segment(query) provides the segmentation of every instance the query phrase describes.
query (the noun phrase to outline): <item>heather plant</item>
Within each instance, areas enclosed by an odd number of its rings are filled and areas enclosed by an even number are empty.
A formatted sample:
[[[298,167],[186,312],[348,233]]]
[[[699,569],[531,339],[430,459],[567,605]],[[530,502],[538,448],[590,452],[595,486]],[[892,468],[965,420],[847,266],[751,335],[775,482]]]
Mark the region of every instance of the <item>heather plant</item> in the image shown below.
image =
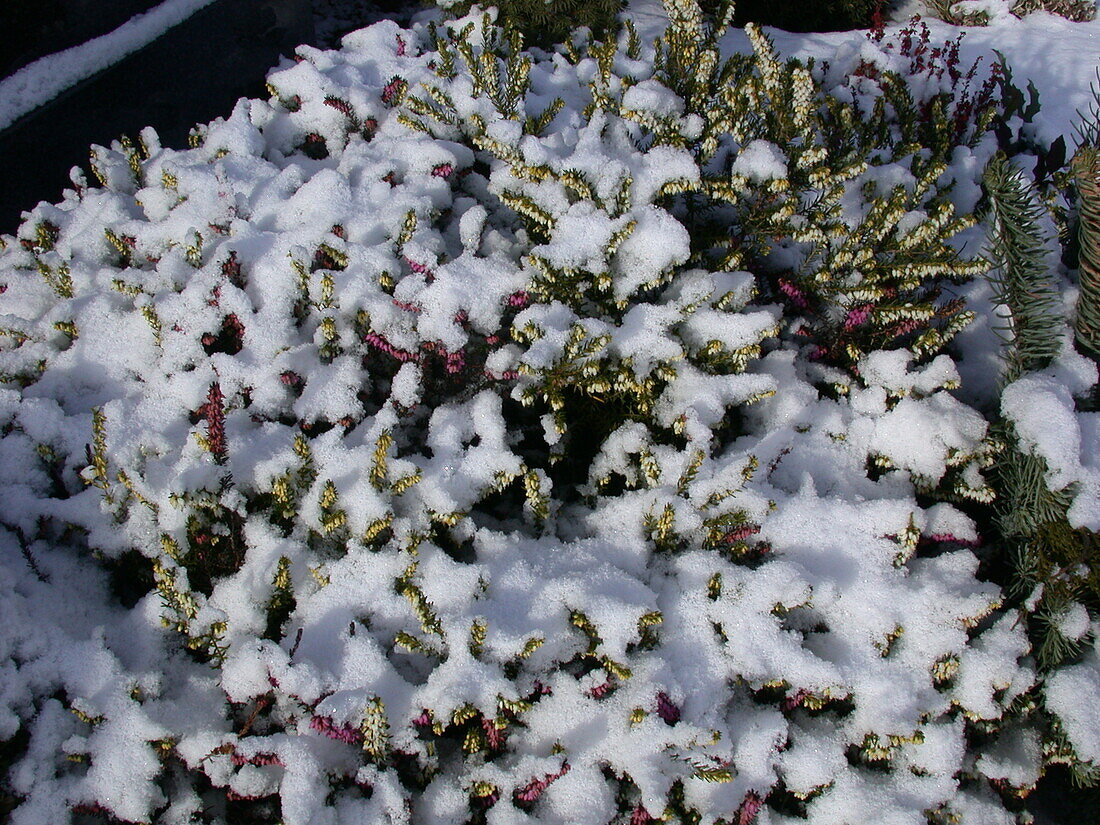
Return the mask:
[[[754,53],[722,60],[717,46],[733,8],[709,23],[695,2],[669,3],[670,28],[650,51],[627,25],[617,38],[574,37],[551,52],[525,51],[520,37],[479,15],[405,30],[387,22],[345,37],[339,53],[307,49],[270,76],[271,100],[240,102],[231,116],[196,130],[191,150],[163,148],[152,131],[93,151],[94,187],[79,173],[61,205],[39,205],[1,253],[2,491],[9,505],[0,539],[6,666],[0,736],[12,742],[13,821],[237,822],[558,823],[915,821],[1013,823],[1004,799],[1033,785],[1041,754],[995,733],[1034,686],[1026,636],[995,586],[977,579],[976,523],[944,498],[989,498],[987,422],[949,393],[960,377],[944,346],[966,312],[941,293],[987,265],[957,253],[969,177],[942,169],[946,157],[991,154],[995,141],[956,127],[945,104],[928,108],[929,128],[950,138],[925,152],[918,144],[920,103],[943,90],[781,61],[757,27],[749,28]],[[818,352],[838,332],[844,347]]]
[[[946,22],[958,25],[987,25],[993,15],[1006,14],[1022,17],[1037,11],[1043,11],[1058,15],[1077,22],[1092,21],[1096,15],[1096,0],[1001,0],[991,3],[986,0],[978,2],[971,0],[929,0],[928,5],[933,14]]]

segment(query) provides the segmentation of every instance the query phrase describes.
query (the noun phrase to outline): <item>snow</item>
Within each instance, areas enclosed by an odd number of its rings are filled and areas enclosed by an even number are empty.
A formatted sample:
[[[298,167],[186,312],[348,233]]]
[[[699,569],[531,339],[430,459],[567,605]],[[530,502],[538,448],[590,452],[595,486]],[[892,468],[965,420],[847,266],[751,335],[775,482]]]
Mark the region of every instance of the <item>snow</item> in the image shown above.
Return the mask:
[[[60,52],[42,57],[0,81],[0,130],[5,129],[21,117],[53,99],[75,84],[107,68],[150,43],[166,31],[182,22],[214,0],[164,0],[160,4],[144,13],[135,16],[111,32]]]
[[[1013,424],[1021,446],[1046,460],[1049,487],[1072,492],[1071,525],[1100,525],[1100,414],[1076,409],[1097,373],[1069,344],[1050,368],[1020,376],[986,410],[957,389],[971,380],[948,352],[919,362],[905,349],[874,349],[847,373],[817,362],[780,332],[787,309],[759,297],[759,272],[712,272],[693,245],[690,203],[660,194],[702,180],[689,143],[700,125],[639,60],[616,65],[639,75],[615,105],[582,119],[596,62],[548,58],[531,63],[533,94],[513,120],[500,117],[466,77],[434,73],[428,35],[387,22],[347,36],[341,51],[309,50],[272,72],[273,101],[243,101],[192,150],[165,148],[149,132],[139,175],[118,146],[97,152],[110,186],[40,206],[0,254],[3,369],[25,374],[0,393],[0,491],[8,505],[0,536],[0,737],[29,732],[9,774],[23,825],[63,821],[72,805],[98,805],[124,821],[189,821],[212,795],[277,795],[285,823],[462,822],[481,804],[490,823],[604,823],[640,809],[661,815],[675,786],[703,821],[788,821],[761,801],[780,783],[806,798],[806,822],[918,823],[939,807],[985,824],[1013,821],[985,779],[1025,788],[1037,781],[1043,743],[1015,721],[979,750],[969,733],[976,719],[998,730],[1010,707],[1037,685],[1081,758],[1099,760],[1097,624],[1081,604],[1056,618],[1060,633],[1084,646],[1081,662],[1037,676],[1026,630],[998,587],[979,576],[979,525],[953,497],[983,495],[990,421],[999,413]],[[1036,45],[1063,34],[1078,47],[1100,29],[1034,16],[967,31],[964,49],[1005,48],[1020,80]],[[437,138],[406,127],[391,78],[451,96],[464,124],[433,123]],[[764,189],[788,174],[786,147],[758,139],[729,150],[732,173]],[[863,32],[799,37],[772,32],[784,52],[853,60],[867,48]],[[127,610],[114,595],[102,565],[135,548],[154,579]],[[1040,128],[1060,129],[1090,81],[1077,66],[1036,76],[1043,94],[1073,82]],[[569,103],[540,136],[523,134],[523,120],[551,96]],[[972,199],[984,150],[958,154],[952,174]],[[670,146],[651,146],[632,111],[667,119]],[[909,170],[891,163],[858,180],[875,188],[912,181]],[[422,770],[425,788],[411,793],[387,759]],[[468,137],[475,115],[486,124],[499,158]],[[963,349],[995,363],[989,340],[974,336]],[[164,739],[188,770],[162,771]],[[898,216],[904,233],[926,217],[916,208]],[[300,151],[321,139],[326,158]],[[996,374],[979,391],[997,398]],[[933,42],[954,29],[933,23]],[[736,31],[723,47],[748,45]]]
[[[1044,693],[1048,707],[1061,719],[1066,733],[1076,752],[1082,759],[1095,762],[1100,761],[1100,719],[1095,712],[1100,696],[1100,652],[1092,647],[1080,663],[1063,668],[1046,680]]]
[[[781,180],[786,179],[788,172],[785,156],[776,145],[764,140],[754,140],[742,148],[731,168],[731,174],[743,176],[757,183],[774,179]]]
[[[1094,366],[1068,351],[1046,371],[1025,375],[1005,388],[1002,395],[1001,410],[1006,419],[1011,421],[1024,449],[1042,458],[1046,466],[1046,476],[1050,489],[1059,491],[1075,484],[1069,518],[1072,526],[1100,530],[1100,467],[1096,459],[1100,445],[1100,413],[1076,411],[1073,393],[1095,380]],[[1086,372],[1083,381],[1080,372],[1083,368]]]

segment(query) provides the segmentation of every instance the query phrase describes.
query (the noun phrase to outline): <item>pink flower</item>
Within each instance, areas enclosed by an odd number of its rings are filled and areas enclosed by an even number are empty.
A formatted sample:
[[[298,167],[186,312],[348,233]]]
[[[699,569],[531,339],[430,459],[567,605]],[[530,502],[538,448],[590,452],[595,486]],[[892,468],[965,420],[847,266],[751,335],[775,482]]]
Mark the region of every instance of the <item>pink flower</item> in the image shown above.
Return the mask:
[[[754,791],[750,790],[744,798],[737,812],[736,825],[750,825],[755,819],[760,809],[764,803],[764,799]]]
[[[864,324],[870,319],[872,305],[865,304],[848,312],[844,324],[844,330],[850,331]]]
[[[761,528],[756,525],[743,525],[731,531],[724,536],[724,541],[729,544],[739,541],[743,541],[752,536],[759,533]]]
[[[535,802],[541,795],[554,781],[568,773],[570,769],[569,762],[565,762],[559,772],[555,774],[547,774],[541,779],[533,779],[521,790],[515,791],[515,799],[520,802],[531,803]]]
[[[593,698],[602,698],[610,693],[614,687],[613,681],[609,678],[604,682],[588,691],[588,695]]]
[[[649,813],[643,806],[639,805],[633,809],[628,825],[647,825],[652,822],[659,821],[652,817]]]
[[[481,725],[486,737],[489,748],[494,751],[499,751],[504,747],[505,739],[504,731],[498,728],[493,720],[482,717],[481,721]]]
[[[809,306],[803,293],[800,289],[790,282],[785,279],[779,279],[779,288],[792,302],[798,308],[803,309]]]
[[[327,717],[314,715],[311,719],[309,727],[313,730],[329,738],[349,744],[361,744],[362,736],[359,731],[345,724],[337,727],[331,718]]]
[[[197,412],[207,423],[207,438],[210,450],[218,464],[224,464],[227,458],[227,448],[224,424],[224,398],[218,382],[213,382],[210,387],[206,401]]]
[[[892,331],[895,336],[903,336],[917,329],[921,326],[922,322],[916,319],[909,319],[896,325]]]
[[[781,704],[780,707],[783,712],[789,712],[800,706],[806,697],[810,695],[810,691],[804,689],[800,689],[784,699]]]
[[[508,305],[512,307],[522,308],[527,306],[531,303],[529,294],[525,290],[520,290],[510,295],[507,301]]]
[[[450,163],[443,163],[434,167],[432,171],[432,176],[448,179],[454,173],[454,166]]]
[[[364,335],[363,340],[370,345],[403,363],[410,361],[419,363],[420,357],[416,354],[405,351],[394,346],[383,337],[373,332]]]
[[[396,40],[397,44],[396,53],[397,56],[404,56],[406,53],[406,42],[400,35],[396,35]]]
[[[447,352],[445,358],[445,369],[450,374],[456,374],[462,371],[466,367],[465,354],[461,351],[455,352]]]
[[[268,752],[261,752],[249,757],[244,756],[235,751],[231,755],[232,763],[238,767],[245,765],[266,766],[270,765],[285,766],[281,759],[277,754]]]
[[[404,310],[419,314],[422,310],[421,307],[410,302],[406,302],[395,299],[392,299],[392,304]]]
[[[407,81],[399,76],[395,75],[386,85],[383,89],[382,96],[382,101],[388,105],[395,105],[399,102],[407,87]]]

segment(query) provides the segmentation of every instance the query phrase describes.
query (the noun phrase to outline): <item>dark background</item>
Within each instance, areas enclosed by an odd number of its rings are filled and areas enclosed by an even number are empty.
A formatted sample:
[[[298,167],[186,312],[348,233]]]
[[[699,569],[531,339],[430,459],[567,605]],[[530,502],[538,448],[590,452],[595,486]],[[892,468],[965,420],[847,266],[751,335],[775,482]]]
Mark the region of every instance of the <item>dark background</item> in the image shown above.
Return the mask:
[[[134,136],[146,125],[154,126],[166,146],[185,147],[189,131],[197,123],[228,115],[238,97],[266,97],[264,77],[283,55],[291,55],[298,44],[315,42],[312,0],[216,0],[144,48],[73,87],[0,133],[0,232],[15,232],[22,212],[43,200],[58,201],[69,182],[69,171],[73,165],[86,168],[90,144],[108,145],[122,134]],[[132,16],[158,4],[157,0],[0,0],[1,63],[6,74],[37,58],[109,32]]]
[[[66,49],[114,30],[133,16],[156,6],[161,0],[37,0],[7,0],[0,9],[0,30],[4,35],[0,40],[0,77],[6,76],[39,57]]]

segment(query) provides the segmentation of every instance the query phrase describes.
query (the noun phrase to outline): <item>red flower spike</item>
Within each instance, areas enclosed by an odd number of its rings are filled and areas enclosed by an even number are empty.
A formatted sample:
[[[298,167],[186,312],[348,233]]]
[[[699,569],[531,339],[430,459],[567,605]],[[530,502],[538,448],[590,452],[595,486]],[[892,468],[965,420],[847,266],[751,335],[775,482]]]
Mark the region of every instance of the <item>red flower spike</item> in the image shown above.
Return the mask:
[[[257,753],[250,757],[246,757],[235,751],[231,754],[231,759],[234,765],[240,767],[245,765],[264,766],[272,765],[285,766],[281,759],[277,754],[268,752]]]
[[[390,80],[383,89],[382,96],[383,103],[392,106],[399,103],[407,88],[407,81],[399,76],[395,75]]]
[[[744,525],[729,532],[723,537],[723,541],[729,544],[739,541],[743,541],[759,533],[761,528],[756,525]]]
[[[880,42],[884,36],[885,30],[885,21],[882,9],[883,4],[882,0],[878,0],[872,15],[872,25],[868,35],[872,39],[876,42]]]
[[[313,730],[329,738],[349,744],[360,744],[362,740],[362,733],[347,725],[336,726],[330,717],[316,715],[311,718],[309,726]]]
[[[335,109],[345,115],[345,116],[352,117],[352,108],[348,102],[333,96],[327,96],[323,101],[325,105]]]
[[[397,307],[406,311],[415,313],[419,313],[423,310],[419,305],[409,302],[401,301],[397,299],[392,299],[392,304]]]
[[[481,720],[481,725],[484,733],[490,750],[495,751],[499,751],[503,749],[505,742],[505,735],[503,731],[497,727],[494,721],[483,716]]]
[[[217,464],[224,464],[228,455],[224,424],[224,398],[218,382],[213,382],[209,390],[206,403],[199,408],[199,414],[207,423],[207,440],[210,450]]]
[[[785,698],[779,706],[784,713],[788,713],[801,706],[806,697],[810,696],[810,691],[804,689],[800,689],[793,694]]]
[[[235,251],[231,251],[229,257],[221,264],[221,274],[228,279],[230,283],[239,288],[243,288],[244,284],[241,269],[241,265],[237,258]]]
[[[750,825],[756,818],[764,803],[764,799],[759,794],[754,791],[750,790],[744,798],[736,814],[736,825]]]
[[[679,707],[673,703],[669,696],[663,690],[657,694],[657,713],[667,724],[673,725],[679,721],[681,717],[681,711]]]
[[[515,798],[517,802],[530,803],[535,802],[548,787],[555,781],[569,772],[570,766],[568,762],[564,762],[559,772],[555,774],[547,774],[541,779],[536,778],[532,780],[521,790],[515,791]]]
[[[588,691],[588,695],[593,698],[599,699],[609,694],[614,689],[614,682],[609,678],[603,683],[596,686]]]

